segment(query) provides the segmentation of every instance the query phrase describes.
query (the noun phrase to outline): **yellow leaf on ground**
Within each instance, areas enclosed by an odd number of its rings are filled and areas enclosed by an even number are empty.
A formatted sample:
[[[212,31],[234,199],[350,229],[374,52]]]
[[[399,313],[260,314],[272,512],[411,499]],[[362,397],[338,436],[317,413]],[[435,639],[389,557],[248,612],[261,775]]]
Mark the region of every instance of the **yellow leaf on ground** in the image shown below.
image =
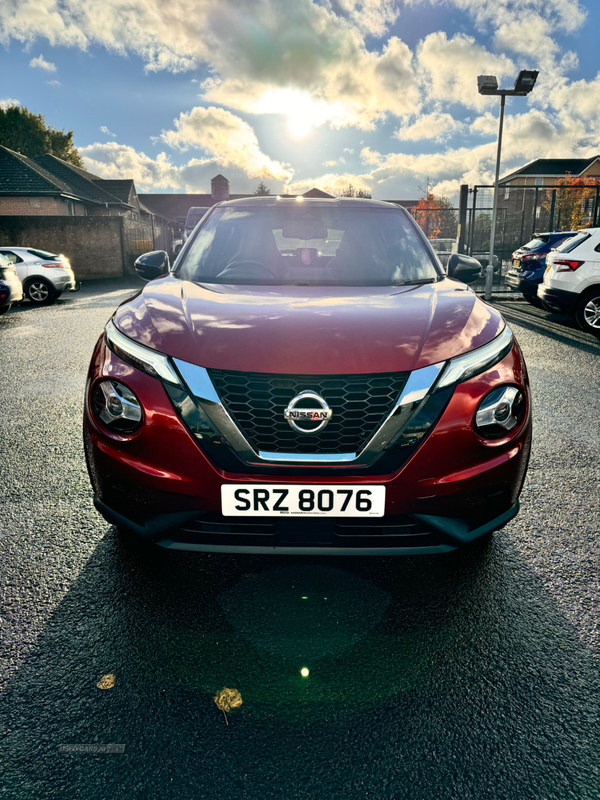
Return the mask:
[[[114,674],[105,674],[96,685],[100,689],[109,689],[114,687],[116,679]]]
[[[217,694],[213,699],[218,708],[223,712],[225,719],[227,725],[228,723],[226,712],[229,712],[232,708],[236,708],[242,705],[242,697],[238,690],[230,688],[224,687]]]

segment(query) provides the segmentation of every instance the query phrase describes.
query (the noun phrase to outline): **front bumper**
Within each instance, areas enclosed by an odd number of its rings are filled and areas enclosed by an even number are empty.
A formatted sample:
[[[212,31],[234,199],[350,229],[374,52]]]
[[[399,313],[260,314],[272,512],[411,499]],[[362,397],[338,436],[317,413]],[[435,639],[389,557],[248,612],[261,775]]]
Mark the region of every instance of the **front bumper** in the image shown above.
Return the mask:
[[[201,511],[192,511],[160,515],[148,519],[142,524],[137,523],[109,507],[96,496],[93,504],[106,520],[164,548],[208,552],[222,552],[243,554],[382,555],[405,554],[409,555],[446,553],[499,529],[519,513],[518,499],[508,510],[473,528],[465,519],[416,514],[398,518],[383,518],[382,522],[366,525],[361,521],[326,519],[311,519],[309,524],[300,520],[284,518],[254,519],[245,522],[207,514]]]
[[[538,286],[537,294],[538,298],[543,302],[546,307],[558,312],[566,313],[570,315],[574,314],[580,297],[579,294],[559,289],[551,288],[542,283]]]
[[[87,386],[84,422],[85,452],[98,510],[110,522],[170,549],[249,553],[388,554],[440,553],[449,551],[507,523],[518,511],[518,497],[526,473],[531,437],[531,420],[528,381],[522,357],[516,342],[506,357],[486,372],[458,385],[434,427],[416,450],[391,474],[373,474],[354,468],[341,473],[339,469],[261,470],[246,471],[242,462],[234,473],[215,466],[177,415],[161,382],[123,362],[100,341],[93,357]],[[386,489],[385,517],[375,520],[316,518],[228,518],[221,516],[221,485],[245,482],[350,485],[384,485]],[[108,376],[128,385],[137,395],[145,411],[145,421],[138,433],[123,437],[108,431],[93,417],[89,404],[90,390],[98,379]],[[520,386],[527,396],[527,416],[520,427],[504,439],[486,443],[475,434],[470,424],[482,398],[495,387],[508,383]]]

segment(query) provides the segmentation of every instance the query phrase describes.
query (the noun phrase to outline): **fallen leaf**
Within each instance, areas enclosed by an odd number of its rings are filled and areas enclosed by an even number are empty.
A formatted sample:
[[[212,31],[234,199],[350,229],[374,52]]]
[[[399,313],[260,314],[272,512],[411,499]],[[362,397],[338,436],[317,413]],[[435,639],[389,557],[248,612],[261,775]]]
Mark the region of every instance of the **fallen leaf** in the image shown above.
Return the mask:
[[[227,725],[228,723],[227,714],[232,708],[236,708],[242,705],[242,697],[238,690],[225,687],[217,693],[217,694],[213,699],[218,708],[223,712],[225,719]]]
[[[97,684],[97,688],[102,689],[110,689],[114,687],[116,679],[114,674],[107,674],[103,676]]]

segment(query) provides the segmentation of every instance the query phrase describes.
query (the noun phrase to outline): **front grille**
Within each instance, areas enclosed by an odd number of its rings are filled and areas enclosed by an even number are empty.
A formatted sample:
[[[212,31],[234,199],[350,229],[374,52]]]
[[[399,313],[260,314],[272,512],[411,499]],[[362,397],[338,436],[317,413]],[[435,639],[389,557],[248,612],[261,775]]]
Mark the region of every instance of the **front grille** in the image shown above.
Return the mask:
[[[329,376],[269,374],[208,370],[222,403],[256,451],[323,454],[346,453],[359,453],[381,425],[394,406],[409,376],[408,372]],[[326,427],[314,435],[299,434],[292,429],[283,416],[289,402],[304,389],[316,392],[327,402],[334,414]]]

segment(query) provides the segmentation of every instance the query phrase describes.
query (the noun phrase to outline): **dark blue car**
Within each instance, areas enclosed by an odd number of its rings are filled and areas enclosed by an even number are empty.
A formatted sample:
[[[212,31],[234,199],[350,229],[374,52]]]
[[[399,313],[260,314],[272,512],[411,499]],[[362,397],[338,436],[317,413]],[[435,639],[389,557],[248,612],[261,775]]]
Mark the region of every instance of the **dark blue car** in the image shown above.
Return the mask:
[[[546,255],[553,249],[557,247],[565,240],[575,235],[577,231],[554,231],[556,232],[536,233],[529,242],[512,253],[512,267],[505,276],[506,284],[523,293],[524,298],[534,306],[541,307],[541,303],[537,296],[537,286],[542,283],[546,264]]]

